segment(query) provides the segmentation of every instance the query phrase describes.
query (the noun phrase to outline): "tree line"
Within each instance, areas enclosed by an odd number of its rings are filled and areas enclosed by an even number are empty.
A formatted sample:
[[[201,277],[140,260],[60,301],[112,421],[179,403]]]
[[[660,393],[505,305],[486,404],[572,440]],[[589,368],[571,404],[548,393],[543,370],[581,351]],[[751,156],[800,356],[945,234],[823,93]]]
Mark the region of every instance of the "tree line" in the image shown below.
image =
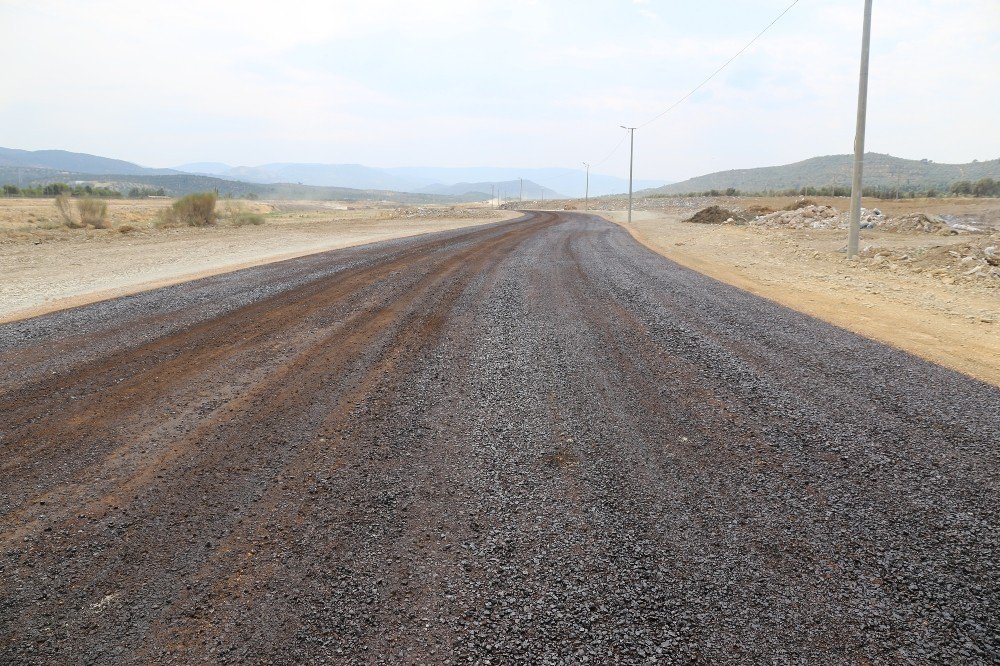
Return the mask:
[[[1000,180],[986,177],[973,182],[966,180],[955,182],[946,191],[932,187],[924,189],[911,187],[875,186],[862,187],[863,197],[880,199],[917,198],[934,198],[943,196],[1000,197]],[[847,186],[832,186],[816,187],[808,186],[798,188],[772,189],[757,191],[745,191],[734,188],[716,189],[673,195],[653,195],[659,198],[678,196],[803,196],[849,197],[852,189]]]
[[[125,195],[119,190],[98,186],[88,185],[71,186],[65,183],[47,183],[49,184],[25,187],[9,184],[2,185],[3,197],[54,197],[61,196],[84,197],[119,198],[144,198],[152,196],[166,196],[164,188],[138,187],[131,187]]]

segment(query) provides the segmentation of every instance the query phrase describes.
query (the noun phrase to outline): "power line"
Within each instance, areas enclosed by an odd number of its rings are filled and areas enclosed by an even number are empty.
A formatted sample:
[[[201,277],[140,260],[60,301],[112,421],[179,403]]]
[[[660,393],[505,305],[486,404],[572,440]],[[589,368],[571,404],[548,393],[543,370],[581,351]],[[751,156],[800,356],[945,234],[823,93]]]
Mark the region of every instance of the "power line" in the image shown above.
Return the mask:
[[[772,27],[794,7],[801,0],[795,0],[741,49],[708,77],[689,92],[675,102],[669,107],[649,120],[642,124],[638,125],[638,128],[642,128],[654,122],[668,113],[692,96],[714,78],[754,44]]]
[[[591,164],[591,166],[597,166],[602,164],[610,159],[618,150],[624,142],[625,139],[628,135],[628,130],[623,130],[621,137],[619,141],[616,145],[605,157],[600,160],[596,162]]]

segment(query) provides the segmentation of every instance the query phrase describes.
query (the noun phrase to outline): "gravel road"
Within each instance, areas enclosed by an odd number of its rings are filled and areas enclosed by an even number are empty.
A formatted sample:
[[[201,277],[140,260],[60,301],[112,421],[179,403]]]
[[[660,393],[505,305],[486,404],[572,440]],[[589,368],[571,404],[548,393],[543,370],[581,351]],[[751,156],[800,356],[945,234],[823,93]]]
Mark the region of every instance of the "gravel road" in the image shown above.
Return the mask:
[[[534,213],[514,221],[340,250],[231,273],[0,327],[0,664],[259,663],[989,663],[1000,659],[1000,455],[1000,390],[813,319],[673,264],[636,243],[621,227],[581,214]]]

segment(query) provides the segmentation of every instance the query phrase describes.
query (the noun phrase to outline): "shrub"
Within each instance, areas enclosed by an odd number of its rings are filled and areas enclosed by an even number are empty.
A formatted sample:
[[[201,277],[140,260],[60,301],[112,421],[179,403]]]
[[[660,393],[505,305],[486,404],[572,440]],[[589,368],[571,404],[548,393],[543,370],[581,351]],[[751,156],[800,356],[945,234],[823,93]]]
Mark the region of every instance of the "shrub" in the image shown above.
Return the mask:
[[[236,226],[253,225],[260,225],[264,224],[265,220],[263,215],[247,211],[243,211],[235,214],[231,217],[232,224]]]
[[[215,207],[217,200],[217,194],[213,192],[189,194],[174,202],[171,208],[163,212],[160,223],[168,225],[174,224],[201,227],[214,225],[216,221]]]
[[[263,215],[250,210],[241,202],[226,203],[225,214],[229,221],[234,226],[257,225],[264,225],[265,219]]]
[[[104,229],[109,227],[107,220],[107,206],[106,202],[98,199],[88,197],[77,201],[77,205],[80,221],[83,226],[92,226],[99,229]]]
[[[64,194],[57,195],[54,202],[57,209],[65,224],[68,228],[75,229],[83,228],[85,226],[78,217],[76,211],[74,211],[68,196]]]

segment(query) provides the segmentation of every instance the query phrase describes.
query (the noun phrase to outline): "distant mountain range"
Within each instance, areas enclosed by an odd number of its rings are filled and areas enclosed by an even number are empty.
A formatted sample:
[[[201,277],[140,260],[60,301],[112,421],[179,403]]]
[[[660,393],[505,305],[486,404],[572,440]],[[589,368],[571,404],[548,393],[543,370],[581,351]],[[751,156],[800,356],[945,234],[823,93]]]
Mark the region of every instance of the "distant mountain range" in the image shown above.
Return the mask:
[[[716,172],[684,181],[639,192],[644,196],[663,194],[681,194],[734,188],[743,192],[756,192],[830,186],[849,187],[852,179],[853,155],[833,155],[813,158],[787,165]],[[962,180],[976,180],[986,177],[1000,179],[1000,159],[959,164],[941,164],[926,160],[910,160],[877,153],[866,153],[864,164],[864,183],[866,187],[899,188],[904,191],[935,189],[946,191],[954,182]]]
[[[60,150],[29,151],[0,147],[0,179],[5,183],[25,185],[64,180],[116,183],[120,186],[151,185],[164,188],[172,194],[181,194],[192,187],[212,186],[222,193],[239,194],[290,191],[298,187],[336,188],[370,192],[424,195],[410,199],[429,200],[434,197],[467,201],[487,200],[491,194],[511,199],[523,194],[524,198],[560,198],[583,192],[584,172],[556,169],[452,168],[407,167],[384,169],[355,164],[281,163],[234,167],[220,162],[202,162],[185,164],[172,169],[147,168],[127,161]],[[621,191],[628,187],[624,179],[595,175],[591,177],[592,193]],[[558,189],[520,174],[538,175],[538,179],[556,180],[568,187]],[[645,186],[660,185],[663,181],[646,181]],[[245,184],[275,186],[270,188],[249,187]]]
[[[272,198],[375,199],[414,202],[486,201],[493,193],[511,201],[523,195],[523,199],[583,197],[585,171],[573,169],[526,169],[479,167],[460,168],[420,167],[377,168],[354,164],[281,163],[237,167],[215,162],[188,163],[172,169],[149,168],[121,160],[59,150],[27,151],[0,147],[0,184],[35,185],[62,180],[111,184],[120,190],[138,186],[162,187],[173,195],[214,188],[221,193],[242,196],[249,194]],[[788,165],[717,172],[664,186],[663,181],[636,180],[635,188],[641,196],[677,194],[734,188],[744,192],[761,192],[805,187],[850,186],[852,155],[835,155],[813,158]],[[1000,159],[966,164],[940,164],[927,160],[909,160],[870,152],[865,159],[865,185],[873,187],[946,190],[957,180],[1000,179]],[[628,190],[627,179],[592,173],[590,177],[590,196],[622,193]]]
[[[522,190],[525,198],[558,198],[564,196],[555,190],[527,179],[522,182],[510,177],[507,170],[483,168],[461,169],[442,169],[411,167],[397,168],[376,168],[355,164],[274,163],[251,167],[232,167],[223,163],[203,162],[186,164],[176,167],[177,171],[210,175],[233,180],[261,183],[297,183],[305,185],[326,186],[335,184],[339,186],[364,189],[378,189],[427,194],[461,196],[480,194],[484,199],[493,194],[498,195],[502,192],[509,198],[518,197]],[[469,182],[466,178],[477,178],[476,182]]]

